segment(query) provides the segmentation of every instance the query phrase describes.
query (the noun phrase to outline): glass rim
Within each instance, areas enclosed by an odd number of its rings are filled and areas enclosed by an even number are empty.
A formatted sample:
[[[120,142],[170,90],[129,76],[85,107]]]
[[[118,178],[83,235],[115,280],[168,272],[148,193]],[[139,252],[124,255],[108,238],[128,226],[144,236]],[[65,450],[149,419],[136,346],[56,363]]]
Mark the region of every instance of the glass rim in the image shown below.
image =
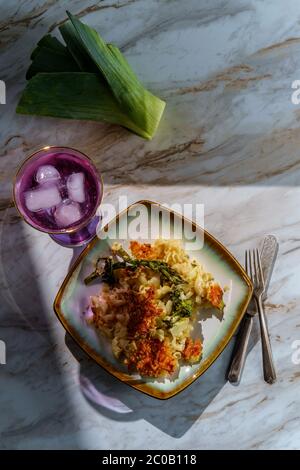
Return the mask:
[[[102,174],[98,171],[94,163],[90,157],[83,152],[79,150],[68,146],[50,145],[42,147],[28,155],[21,163],[18,167],[13,179],[13,188],[12,192],[14,205],[22,219],[29,225],[35,229],[41,232],[51,234],[59,234],[72,233],[77,231],[83,229],[96,214],[97,210],[101,203],[103,198],[104,186]],[[73,151],[81,155],[88,160],[96,175],[98,176],[97,183],[99,189],[98,193],[98,197],[96,202],[95,207],[87,219],[82,222],[74,227],[51,230],[43,229],[38,226],[23,214],[19,207],[17,202],[16,191],[16,184],[19,176],[22,170],[28,162],[36,155],[41,152],[45,152],[51,149],[62,149],[66,150]]]

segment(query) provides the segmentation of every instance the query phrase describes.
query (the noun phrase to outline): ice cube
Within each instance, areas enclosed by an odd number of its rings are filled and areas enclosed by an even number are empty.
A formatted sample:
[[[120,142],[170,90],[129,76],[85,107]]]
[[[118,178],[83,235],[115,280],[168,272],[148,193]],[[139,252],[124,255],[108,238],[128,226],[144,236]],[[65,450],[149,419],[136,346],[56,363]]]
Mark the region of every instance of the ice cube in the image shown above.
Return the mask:
[[[60,179],[60,175],[58,171],[54,166],[50,165],[43,165],[38,168],[38,169],[35,177],[37,182],[41,184],[51,181],[52,182],[56,181]]]
[[[80,172],[82,173],[74,173],[69,176],[67,180],[67,184],[68,194],[69,198],[74,201],[79,203],[83,203],[85,200],[85,195],[84,180],[85,178],[84,173]]]
[[[68,200],[64,201],[55,209],[54,216],[56,222],[59,227],[65,227],[75,223],[76,222],[80,219],[82,215],[81,212],[80,208],[79,203]]]
[[[29,190],[24,193],[25,200],[25,204],[28,210],[34,212],[42,210],[48,209],[61,203],[61,196],[57,186],[53,185],[48,185],[46,186],[41,186],[35,189]]]

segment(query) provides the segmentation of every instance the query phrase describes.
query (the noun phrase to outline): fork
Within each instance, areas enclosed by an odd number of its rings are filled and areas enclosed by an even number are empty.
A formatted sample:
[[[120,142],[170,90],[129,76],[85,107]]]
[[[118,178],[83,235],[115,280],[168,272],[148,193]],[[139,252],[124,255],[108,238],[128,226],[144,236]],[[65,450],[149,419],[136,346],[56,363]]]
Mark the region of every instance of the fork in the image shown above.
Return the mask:
[[[258,249],[250,251],[246,250],[245,261],[246,261],[245,266],[247,274],[251,278],[253,286],[253,296],[256,303],[259,316],[261,335],[264,379],[267,383],[271,384],[276,381],[276,374],[273,359],[266,318],[263,305],[262,298],[265,288],[264,279],[261,265],[261,261]]]

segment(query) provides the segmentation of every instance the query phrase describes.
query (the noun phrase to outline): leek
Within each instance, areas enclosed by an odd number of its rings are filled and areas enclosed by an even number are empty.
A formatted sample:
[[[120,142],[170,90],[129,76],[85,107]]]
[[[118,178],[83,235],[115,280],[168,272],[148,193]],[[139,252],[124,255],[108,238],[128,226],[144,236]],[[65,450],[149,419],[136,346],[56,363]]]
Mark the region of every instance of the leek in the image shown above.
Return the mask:
[[[26,79],[30,79],[39,72],[64,72],[81,71],[67,48],[57,39],[48,34],[40,40],[31,55],[32,62],[26,74]]]
[[[148,134],[146,133],[132,122],[125,113],[123,113],[114,97],[107,86],[103,83],[98,75],[91,73],[67,73],[39,73],[32,78],[28,83],[19,102],[17,109],[18,113],[22,114],[46,116],[70,119],[100,121],[104,121],[121,125],[135,132],[143,137],[148,138]]]
[[[26,77],[29,81],[20,99],[16,112],[22,114],[30,114],[72,119],[103,121],[120,125],[147,139],[151,139],[156,132],[166,103],[145,89],[118,48],[112,44],[106,44],[97,32],[68,13],[69,19],[59,28],[66,45],[48,34],[40,40],[31,56],[32,63],[28,70]]]
[[[98,69],[91,59],[86,53],[82,45],[70,20],[67,21],[61,26],[59,28],[61,34],[71,55],[77,64],[79,70],[87,72],[87,71],[98,72]]]

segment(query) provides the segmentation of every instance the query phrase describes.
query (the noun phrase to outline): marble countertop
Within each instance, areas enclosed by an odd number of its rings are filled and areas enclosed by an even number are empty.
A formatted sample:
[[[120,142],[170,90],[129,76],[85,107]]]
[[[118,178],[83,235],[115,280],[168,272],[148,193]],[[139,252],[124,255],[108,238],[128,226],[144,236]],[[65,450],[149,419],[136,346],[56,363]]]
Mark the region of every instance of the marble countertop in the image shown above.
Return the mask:
[[[0,448],[161,449],[257,448],[296,449],[300,447],[300,367],[292,359],[294,341],[300,340],[299,293],[300,265],[300,107],[291,102],[292,82],[300,78],[300,5],[298,0],[213,0],[209,1],[151,0],[90,1],[34,0],[21,2],[13,1],[0,4],[0,79],[6,81],[7,105],[0,105],[0,217],[1,223],[0,268],[0,339],[6,343],[6,365],[0,365]],[[12,179],[19,164],[34,149],[50,144],[76,147],[92,157],[105,180],[105,202],[116,203],[119,195],[127,194],[130,201],[147,198],[159,201],[205,203],[205,226],[242,261],[245,248],[255,246],[267,232],[276,235],[280,243],[280,251],[269,292],[267,306],[269,326],[278,375],[278,382],[270,387],[263,380],[257,324],[241,385],[233,388],[224,378],[232,343],[205,375],[178,396],[168,401],[159,401],[143,395],[118,382],[87,358],[65,334],[52,309],[53,299],[77,252],[59,247],[46,235],[33,230],[19,219],[11,200]],[[157,136],[149,143],[117,126],[15,115],[15,106],[24,84],[30,53],[39,38],[48,31],[55,32],[67,9],[98,29],[104,38],[120,46],[137,74],[148,87],[168,102]]]

